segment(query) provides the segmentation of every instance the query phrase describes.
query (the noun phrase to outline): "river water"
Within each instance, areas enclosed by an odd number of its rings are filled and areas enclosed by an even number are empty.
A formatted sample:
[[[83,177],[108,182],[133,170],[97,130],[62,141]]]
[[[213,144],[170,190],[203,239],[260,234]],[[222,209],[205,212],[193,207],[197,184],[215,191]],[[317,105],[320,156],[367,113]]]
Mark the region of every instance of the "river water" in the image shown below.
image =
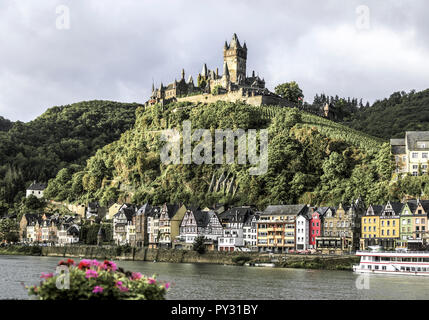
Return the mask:
[[[156,273],[158,280],[171,282],[171,287],[166,299],[238,300],[243,299],[279,300],[290,299],[308,300],[315,299],[329,300],[358,299],[428,299],[429,277],[404,276],[392,275],[369,275],[366,281],[359,278],[354,272],[251,267],[227,266],[208,264],[179,264],[130,261],[121,261],[117,264],[127,270],[140,272],[149,277]],[[23,285],[30,285],[39,284],[41,272],[53,272],[60,258],[51,257],[0,256],[0,299],[28,299],[27,292]]]

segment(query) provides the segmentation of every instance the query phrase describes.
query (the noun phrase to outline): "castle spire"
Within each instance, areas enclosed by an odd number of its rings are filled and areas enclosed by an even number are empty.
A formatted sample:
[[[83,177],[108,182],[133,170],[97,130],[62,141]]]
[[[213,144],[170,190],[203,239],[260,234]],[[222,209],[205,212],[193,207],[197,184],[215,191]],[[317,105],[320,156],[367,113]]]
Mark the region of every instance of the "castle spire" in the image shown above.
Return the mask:
[[[236,47],[240,48],[241,46],[240,44],[237,36],[236,33],[234,33],[232,39],[230,46],[231,47]]]
[[[203,77],[207,77],[207,73],[208,73],[207,69],[207,65],[205,63],[203,66],[202,73],[201,73]]]
[[[182,78],[183,81],[185,78],[185,72],[183,68],[182,70],[182,74],[181,72]]]
[[[228,50],[229,48],[227,41],[225,41],[224,48],[224,50]]]

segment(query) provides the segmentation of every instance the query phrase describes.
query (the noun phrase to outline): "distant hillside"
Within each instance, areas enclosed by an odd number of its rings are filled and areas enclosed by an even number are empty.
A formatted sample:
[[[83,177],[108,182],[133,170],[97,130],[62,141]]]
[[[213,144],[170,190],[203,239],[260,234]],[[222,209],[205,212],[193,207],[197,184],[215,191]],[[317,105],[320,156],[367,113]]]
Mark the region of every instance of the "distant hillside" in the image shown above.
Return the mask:
[[[380,101],[376,101],[372,106],[364,108],[358,112],[354,114],[351,121],[345,124],[353,128],[365,132],[371,135],[386,139],[395,138],[400,138],[404,137],[405,131],[429,131],[429,89],[419,92],[410,91],[410,93],[400,92],[393,93],[389,98]]]
[[[16,122],[8,132],[0,132],[0,208],[3,201],[9,203],[18,202],[22,196],[27,183],[34,180],[45,182],[56,175],[59,170],[65,167],[83,168],[87,159],[93,155],[101,147],[118,139],[122,133],[131,128],[135,121],[135,111],[138,105],[105,101],[88,101],[70,105],[53,107],[34,120],[27,123]]]
[[[274,107],[255,107],[239,103],[218,102],[214,104],[202,105],[169,104],[164,107],[157,105],[147,109],[138,108],[135,127],[122,135],[120,139],[98,150],[95,156],[91,157],[83,170],[64,169],[48,183],[47,195],[55,200],[83,201],[100,200],[104,203],[111,201],[132,201],[139,203],[149,201],[155,204],[170,202],[196,203],[209,205],[220,202],[234,204],[255,204],[262,207],[270,203],[295,203],[336,204],[361,196],[369,203],[389,196],[387,190],[392,170],[388,143],[331,121],[295,109]],[[213,130],[217,128],[268,129],[269,135],[268,158],[268,173],[258,176],[249,175],[249,165],[213,165],[161,164],[160,151],[163,143],[159,138],[159,131],[166,128],[180,128],[184,120],[190,120],[193,128],[207,128]]]
[[[0,117],[0,131],[7,131],[13,126],[13,122],[1,116]]]

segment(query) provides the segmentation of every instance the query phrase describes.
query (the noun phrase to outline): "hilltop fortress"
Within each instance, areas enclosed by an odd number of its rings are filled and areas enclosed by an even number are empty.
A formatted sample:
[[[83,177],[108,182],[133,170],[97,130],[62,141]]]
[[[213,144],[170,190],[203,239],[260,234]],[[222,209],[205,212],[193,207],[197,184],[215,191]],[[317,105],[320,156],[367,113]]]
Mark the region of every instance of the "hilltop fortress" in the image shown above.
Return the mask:
[[[225,42],[223,50],[224,61],[223,66],[223,74],[219,75],[219,69],[213,70],[209,70],[206,64],[203,65],[202,71],[197,78],[197,84],[195,84],[192,75],[185,81],[185,72],[182,68],[181,79],[165,86],[161,83],[158,89],[152,84],[152,95],[145,105],[153,105],[159,103],[163,104],[176,101],[181,102],[206,103],[210,103],[218,101],[226,101],[230,102],[243,101],[248,104],[258,106],[264,105],[295,106],[295,104],[269,91],[265,86],[265,80],[256,75],[254,70],[251,76],[247,76],[247,46],[245,42],[241,45],[236,34],[234,34],[230,43]]]

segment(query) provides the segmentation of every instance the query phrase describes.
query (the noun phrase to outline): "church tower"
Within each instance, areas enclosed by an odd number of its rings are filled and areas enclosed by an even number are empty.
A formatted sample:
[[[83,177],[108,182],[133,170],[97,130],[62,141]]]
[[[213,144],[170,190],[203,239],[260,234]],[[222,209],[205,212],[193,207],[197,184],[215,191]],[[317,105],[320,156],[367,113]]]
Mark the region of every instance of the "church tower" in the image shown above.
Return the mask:
[[[226,63],[229,73],[231,82],[236,83],[238,82],[238,78],[241,76],[242,80],[246,78],[246,71],[247,51],[247,47],[245,43],[242,47],[235,32],[229,45],[225,41],[224,50],[224,66]]]

